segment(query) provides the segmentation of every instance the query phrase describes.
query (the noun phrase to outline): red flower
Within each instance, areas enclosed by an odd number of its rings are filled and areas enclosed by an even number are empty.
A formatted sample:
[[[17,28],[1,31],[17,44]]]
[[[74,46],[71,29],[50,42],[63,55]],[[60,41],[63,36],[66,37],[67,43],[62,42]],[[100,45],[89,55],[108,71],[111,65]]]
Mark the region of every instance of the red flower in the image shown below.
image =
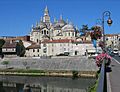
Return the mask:
[[[105,62],[107,66],[109,66],[111,62],[111,56],[110,56],[106,53],[102,52],[104,53],[102,53],[97,56],[96,57],[96,65],[99,67],[101,67],[102,63],[105,58],[106,62]]]

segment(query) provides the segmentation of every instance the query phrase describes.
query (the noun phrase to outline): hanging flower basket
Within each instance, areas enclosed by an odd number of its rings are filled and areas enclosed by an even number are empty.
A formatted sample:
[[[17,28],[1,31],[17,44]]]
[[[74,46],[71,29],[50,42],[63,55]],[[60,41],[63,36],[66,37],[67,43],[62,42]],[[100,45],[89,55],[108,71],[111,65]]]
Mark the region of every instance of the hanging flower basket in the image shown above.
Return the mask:
[[[103,60],[107,61],[105,63],[108,67],[110,65],[111,61],[111,56],[110,56],[106,53],[104,52],[102,53],[97,56],[96,57],[96,64],[98,67],[102,67],[101,66],[103,62]]]

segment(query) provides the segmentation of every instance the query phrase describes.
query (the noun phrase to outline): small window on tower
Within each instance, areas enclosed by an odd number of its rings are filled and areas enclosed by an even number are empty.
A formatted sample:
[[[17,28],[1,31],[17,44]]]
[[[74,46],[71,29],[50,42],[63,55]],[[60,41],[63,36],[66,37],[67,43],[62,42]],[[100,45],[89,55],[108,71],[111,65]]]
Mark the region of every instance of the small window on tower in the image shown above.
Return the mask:
[[[48,30],[47,33],[48,35]]]
[[[44,30],[44,34],[46,35],[46,30]]]
[[[37,38],[37,42],[38,44],[38,40]]]

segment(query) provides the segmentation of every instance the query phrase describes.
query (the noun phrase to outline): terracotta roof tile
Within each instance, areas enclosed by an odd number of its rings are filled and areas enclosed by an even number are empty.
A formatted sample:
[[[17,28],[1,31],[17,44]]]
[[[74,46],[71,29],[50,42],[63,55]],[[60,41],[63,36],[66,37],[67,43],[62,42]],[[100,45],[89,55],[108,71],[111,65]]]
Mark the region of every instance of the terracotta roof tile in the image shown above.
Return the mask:
[[[26,48],[29,49],[35,49],[40,48],[40,45],[34,44],[33,44],[28,47]]]
[[[75,42],[74,40],[70,39],[58,39],[56,40],[45,40],[41,43],[65,43],[72,42],[70,43]]]
[[[3,48],[16,48],[16,42],[12,42],[12,43],[8,41],[7,40],[3,46]]]

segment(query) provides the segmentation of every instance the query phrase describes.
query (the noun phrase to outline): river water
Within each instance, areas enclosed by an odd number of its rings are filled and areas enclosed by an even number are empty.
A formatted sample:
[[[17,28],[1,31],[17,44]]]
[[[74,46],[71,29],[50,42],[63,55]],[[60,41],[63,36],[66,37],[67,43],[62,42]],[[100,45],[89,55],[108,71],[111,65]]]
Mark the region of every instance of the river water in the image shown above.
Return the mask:
[[[40,76],[42,77],[37,77],[21,76],[6,76],[0,75],[0,92],[24,92],[24,87],[25,85],[29,85],[30,91],[31,92],[88,92],[88,87],[89,87],[94,84],[96,79],[94,78],[78,78],[72,79],[74,78],[57,77],[46,77]]]

